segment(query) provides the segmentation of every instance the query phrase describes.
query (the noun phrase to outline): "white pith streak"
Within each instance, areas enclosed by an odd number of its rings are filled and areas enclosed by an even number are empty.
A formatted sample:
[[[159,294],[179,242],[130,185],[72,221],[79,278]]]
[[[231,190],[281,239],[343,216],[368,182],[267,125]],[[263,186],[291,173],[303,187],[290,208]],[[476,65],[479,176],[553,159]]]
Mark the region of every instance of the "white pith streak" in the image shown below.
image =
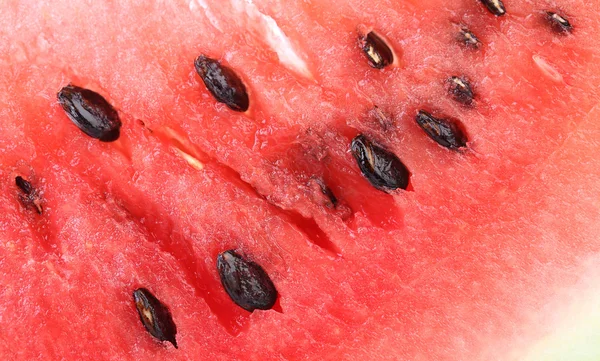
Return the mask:
[[[172,142],[171,147],[191,166],[195,169],[200,171],[204,169],[204,164],[194,155],[193,146],[190,146],[190,142],[183,136],[173,129],[167,126],[154,130],[158,134],[162,134],[169,138]]]
[[[222,28],[220,26],[219,22],[212,12],[211,10],[206,3],[205,0],[190,0],[189,3],[189,7],[192,12],[194,12],[198,11],[198,7],[202,8],[203,11],[207,18],[211,24],[213,26],[218,30],[222,32]]]
[[[308,78],[312,78],[312,75],[305,62],[294,49],[289,39],[281,29],[273,18],[270,17],[259,12],[253,4],[252,13],[262,20],[262,21],[265,38],[266,41],[273,50],[278,54],[279,60],[286,67]]]
[[[174,150],[191,166],[195,169],[200,171],[204,169],[204,164],[194,157],[180,149],[174,146],[173,147]]]
[[[303,58],[294,47],[288,36],[287,36],[272,17],[261,12],[252,0],[230,0],[233,12],[231,15],[232,22],[236,20],[243,23],[247,29],[254,29],[251,33],[266,43],[277,55],[280,63],[287,68],[302,76],[309,78],[314,78]],[[219,22],[210,7],[205,0],[190,0],[189,5],[191,11],[196,11],[201,8],[212,25],[220,31]]]
[[[556,68],[551,65],[542,57],[538,55],[533,55],[533,60],[536,65],[542,72],[545,76],[549,78],[555,82],[559,83],[563,82],[563,77]]]

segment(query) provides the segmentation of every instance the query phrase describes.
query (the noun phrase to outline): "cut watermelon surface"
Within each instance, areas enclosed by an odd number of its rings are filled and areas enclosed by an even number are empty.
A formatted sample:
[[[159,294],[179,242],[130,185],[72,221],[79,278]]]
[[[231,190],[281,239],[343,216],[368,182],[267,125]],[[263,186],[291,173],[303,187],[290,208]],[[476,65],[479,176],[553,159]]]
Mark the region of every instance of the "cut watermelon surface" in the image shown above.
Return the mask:
[[[597,356],[600,261],[600,159],[599,20],[587,1],[504,1],[506,15],[494,16],[481,0],[376,1],[211,0],[42,2],[0,1],[0,70],[0,321],[0,355],[7,360],[584,360]],[[217,265],[218,255],[232,249],[264,268],[279,294],[273,308],[250,312],[237,305],[224,288]],[[88,136],[72,123],[56,96],[68,83],[98,92],[117,109],[122,125],[117,141],[103,142]],[[358,165],[350,146],[359,133],[400,160],[410,174],[407,189],[376,189]],[[215,99],[193,64],[200,55],[216,59],[242,80],[249,99],[248,111],[236,111]],[[177,329],[176,347],[153,337],[143,326],[132,295],[140,287],[148,290],[167,306]],[[414,119],[420,110],[456,125],[465,132],[467,146],[449,150],[434,141]],[[365,54],[364,35],[373,30],[393,52],[393,61],[377,70]],[[470,83],[475,97],[469,106],[457,100],[448,89],[451,76]],[[479,38],[479,46],[469,47],[459,41],[466,28]],[[557,13],[573,27],[565,32],[546,13]],[[31,184],[29,195],[16,182],[18,176]]]

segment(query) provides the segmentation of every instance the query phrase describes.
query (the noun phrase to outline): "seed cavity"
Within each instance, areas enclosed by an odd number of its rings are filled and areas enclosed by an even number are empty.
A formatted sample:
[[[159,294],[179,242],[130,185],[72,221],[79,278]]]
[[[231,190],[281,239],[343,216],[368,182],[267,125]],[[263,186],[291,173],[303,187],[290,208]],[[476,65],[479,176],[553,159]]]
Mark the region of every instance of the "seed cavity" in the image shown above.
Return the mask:
[[[311,177],[308,182],[308,186],[313,192],[313,200],[324,205],[328,208],[333,209],[338,205],[338,200],[332,191],[325,183],[322,178],[315,177]]]
[[[410,173],[404,164],[399,160],[397,156],[381,147],[377,146],[363,135],[360,134],[351,141],[351,151],[364,177],[377,189],[384,191],[394,190],[399,188],[405,190],[408,186]]]
[[[572,32],[573,28],[569,21],[563,16],[555,12],[546,11],[544,17],[551,28],[556,33],[565,35]]]
[[[262,310],[268,310],[273,307],[277,299],[278,293],[273,283],[267,274],[261,266],[244,258],[233,250],[228,250],[218,255],[217,260],[217,268],[223,287],[235,304],[248,311],[252,312],[257,309]]]
[[[423,110],[420,109],[415,119],[417,123],[425,132],[428,136],[439,144],[450,149],[458,149],[466,146],[467,139],[463,131],[453,122],[446,119],[438,118]]]
[[[496,16],[501,16],[505,15],[506,11],[505,7],[502,1],[500,0],[480,0],[486,7],[490,12]]]
[[[448,84],[448,92],[452,95],[453,99],[462,104],[469,106],[473,104],[474,100],[474,93],[471,85],[469,81],[464,77],[452,76],[447,80]]]
[[[207,88],[217,101],[225,104],[231,109],[235,111],[244,112],[248,110],[249,106],[249,99],[245,85],[237,74],[230,68],[222,64],[218,61],[210,58],[204,55],[200,55],[195,61],[195,67],[196,71],[203,81]]]
[[[111,104],[103,97],[94,91],[69,84],[61,89],[57,95],[58,101],[73,123],[79,127],[84,133],[93,138],[106,142],[111,142],[117,140],[120,135],[121,121],[117,112]]]
[[[174,348],[178,348],[176,340],[176,336],[177,330],[171,314],[167,306],[166,306],[153,295],[150,291],[145,288],[138,288],[133,293],[133,298],[141,321],[145,328],[152,336],[160,341],[167,341],[173,344]]]
[[[21,194],[19,194],[19,198],[21,202],[26,208],[31,207],[35,208],[36,212],[41,215],[43,213],[43,209],[41,199],[38,192],[33,187],[29,181],[20,176],[15,177],[15,182],[16,186],[21,190]]]
[[[385,41],[373,31],[371,31],[366,36],[362,34],[359,38],[359,43],[371,66],[378,69],[381,69],[393,63],[394,59],[394,56],[392,51]]]
[[[481,47],[481,43],[477,36],[471,31],[467,28],[465,27],[461,27],[457,35],[457,40],[464,46],[469,49],[471,49],[475,50],[480,48]]]
[[[394,123],[390,115],[383,111],[380,107],[376,106],[375,106],[369,111],[369,115],[375,119],[376,119],[379,124],[384,131],[388,131],[394,127]]]

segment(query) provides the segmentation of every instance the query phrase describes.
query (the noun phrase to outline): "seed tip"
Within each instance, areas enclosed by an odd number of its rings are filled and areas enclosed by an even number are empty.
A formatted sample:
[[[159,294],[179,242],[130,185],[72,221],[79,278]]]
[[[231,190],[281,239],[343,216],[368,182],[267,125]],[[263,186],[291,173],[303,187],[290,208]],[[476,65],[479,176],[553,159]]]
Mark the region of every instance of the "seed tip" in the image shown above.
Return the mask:
[[[498,17],[500,16],[504,16],[506,14],[506,10],[504,4],[501,0],[480,0],[492,14]]]
[[[544,17],[546,21],[554,32],[558,34],[565,35],[572,32],[573,27],[566,17],[556,12],[552,11],[544,11]]]

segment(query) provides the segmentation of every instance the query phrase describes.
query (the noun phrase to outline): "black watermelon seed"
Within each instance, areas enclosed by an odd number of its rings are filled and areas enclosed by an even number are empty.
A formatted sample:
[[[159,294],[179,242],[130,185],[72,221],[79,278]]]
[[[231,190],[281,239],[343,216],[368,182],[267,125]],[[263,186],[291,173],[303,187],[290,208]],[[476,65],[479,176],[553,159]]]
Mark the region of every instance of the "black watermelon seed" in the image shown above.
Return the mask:
[[[235,111],[244,112],[249,109],[249,99],[245,85],[239,77],[233,70],[226,66],[222,65],[219,61],[200,55],[195,61],[195,67],[196,71],[203,81],[207,88],[217,101],[225,104],[231,109]]]
[[[505,7],[502,1],[503,0],[480,0],[486,7],[490,12],[496,16],[501,16],[505,15],[506,11]]]
[[[20,176],[15,176],[15,183],[22,193],[18,195],[21,202],[26,208],[31,207],[35,208],[37,213],[41,215],[43,212],[42,202],[40,196],[29,181]]]
[[[114,108],[106,99],[96,92],[83,88],[69,84],[61,89],[57,95],[60,104],[74,124],[78,126],[78,128],[91,137],[106,142],[116,141],[120,135],[120,128],[122,124],[117,112]]]
[[[449,93],[452,95],[453,99],[465,105],[472,105],[474,100],[474,93],[469,81],[464,77],[452,76],[447,81],[449,85],[448,88]]]
[[[359,40],[361,47],[371,66],[378,69],[381,69],[393,63],[394,59],[393,52],[383,39],[378,36],[375,32],[371,31],[365,36],[361,36]]]
[[[572,32],[573,28],[569,21],[563,16],[555,12],[547,11],[544,16],[547,22],[553,30],[557,33],[562,34],[566,34]]]
[[[477,36],[471,31],[468,28],[462,27],[461,28],[457,35],[457,39],[461,44],[467,48],[475,50],[481,47],[481,43]]]
[[[439,144],[450,149],[458,149],[466,146],[467,139],[463,132],[455,123],[448,120],[434,117],[429,113],[420,109],[415,119],[418,125],[425,131],[428,136]]]
[[[404,164],[392,153],[374,144],[368,139],[364,135],[360,134],[353,139],[351,143],[351,151],[364,177],[370,182],[373,187],[383,191],[394,190],[400,188],[405,190],[408,186],[410,173]]]
[[[133,293],[133,297],[141,322],[149,333],[158,340],[171,342],[175,348],[178,348],[176,340],[176,336],[177,330],[171,314],[167,306],[166,306],[153,295],[150,291],[145,288],[138,288]]]
[[[18,176],[14,179],[16,184],[24,194],[28,195],[32,195],[33,189],[31,183],[26,180],[20,176]]]
[[[237,305],[250,312],[257,309],[262,310],[268,310],[273,307],[277,299],[278,293],[273,283],[261,266],[251,261],[248,261],[233,250],[228,250],[218,255],[217,260],[217,268],[223,287],[233,301]]]

